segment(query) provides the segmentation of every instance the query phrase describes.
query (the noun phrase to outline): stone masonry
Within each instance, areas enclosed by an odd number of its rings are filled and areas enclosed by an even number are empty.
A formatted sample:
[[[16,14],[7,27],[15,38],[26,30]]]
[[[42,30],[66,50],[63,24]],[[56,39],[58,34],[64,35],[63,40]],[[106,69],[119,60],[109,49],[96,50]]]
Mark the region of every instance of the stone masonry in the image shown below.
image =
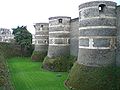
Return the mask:
[[[49,18],[49,44],[48,53],[48,57],[54,57],[66,55],[69,55],[70,51],[70,22],[71,18],[70,17],[66,17],[61,16],[57,17],[53,17]]]
[[[47,23],[37,23],[34,25],[35,31],[35,39],[34,37],[35,41],[35,48],[33,53],[31,57],[33,61],[43,61],[46,55],[47,55],[49,40],[49,24]]]
[[[115,14],[116,3],[107,1],[93,1],[95,2],[91,2],[83,4],[79,6],[79,48],[78,59],[78,63],[81,64],[88,66],[102,66],[111,65],[115,65],[115,55],[116,45],[115,47],[116,41],[116,12]]]
[[[35,32],[35,51],[37,51],[46,52],[48,49],[48,43],[49,45],[48,41],[49,43],[48,39],[49,37],[48,33],[49,35],[48,29],[49,31],[49,24],[47,23],[36,23],[34,26],[36,31]]]
[[[90,2],[84,3],[80,5],[79,6],[79,27],[78,44],[79,42],[78,49],[78,56],[77,60],[74,64],[70,72],[66,81],[65,80],[65,85],[72,90],[120,90],[119,77],[117,77],[116,73],[117,71],[115,70],[116,66],[120,66],[120,6],[116,6],[118,5],[114,2],[110,1],[92,1]]]
[[[64,16],[59,16],[57,17],[53,17],[49,18],[49,26],[48,24],[49,28],[48,26],[49,30],[49,43],[47,43],[51,45],[50,46],[48,49],[49,49],[48,51],[48,55],[49,57],[62,55],[62,54],[64,55],[66,51],[66,54],[71,54],[69,55],[76,56],[77,58],[78,54],[78,41],[79,29],[78,31],[79,27],[79,18],[70,19],[72,18]],[[37,23],[34,25],[35,29],[35,51],[41,51],[41,45],[38,44],[38,40],[44,37],[42,36],[40,37],[41,34],[45,35],[42,32],[40,35],[41,30],[40,32],[41,25],[40,27],[40,23]],[[61,20],[62,18],[62,23],[59,22],[59,20]],[[45,52],[47,49],[46,47],[46,49]],[[43,24],[42,22],[41,24]],[[47,34],[48,36],[48,33]],[[59,50],[61,51],[58,51]]]
[[[118,8],[116,10],[117,14],[117,43],[116,56],[116,65],[119,66],[120,66],[120,5],[116,7]]]
[[[119,58],[120,56],[119,43],[119,32],[120,22],[119,18],[120,12],[120,6],[116,6],[118,5],[114,2],[110,1],[94,1],[86,3],[80,5],[79,8],[79,18],[77,18],[71,19],[70,17],[62,16],[50,17],[49,20],[49,45],[47,57],[53,57],[65,55],[70,54],[70,55],[78,57],[78,63],[81,64],[89,66],[98,66],[115,65],[115,61],[119,67],[120,66],[120,62]],[[39,50],[44,48],[37,48],[37,46],[35,43],[35,50]]]
[[[8,43],[14,40],[14,34],[13,36],[10,30],[11,29],[1,28],[0,28],[0,42],[7,42]]]

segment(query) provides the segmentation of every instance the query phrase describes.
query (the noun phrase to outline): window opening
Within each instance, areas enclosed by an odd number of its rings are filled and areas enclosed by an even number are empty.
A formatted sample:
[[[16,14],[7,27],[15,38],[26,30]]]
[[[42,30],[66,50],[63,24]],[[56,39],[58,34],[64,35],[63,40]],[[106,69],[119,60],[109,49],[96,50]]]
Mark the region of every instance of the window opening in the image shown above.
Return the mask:
[[[104,9],[106,5],[102,4],[100,5],[99,6],[99,12],[104,12]]]
[[[62,23],[62,19],[58,19],[59,23]]]
[[[43,25],[41,25],[41,28],[43,28]]]

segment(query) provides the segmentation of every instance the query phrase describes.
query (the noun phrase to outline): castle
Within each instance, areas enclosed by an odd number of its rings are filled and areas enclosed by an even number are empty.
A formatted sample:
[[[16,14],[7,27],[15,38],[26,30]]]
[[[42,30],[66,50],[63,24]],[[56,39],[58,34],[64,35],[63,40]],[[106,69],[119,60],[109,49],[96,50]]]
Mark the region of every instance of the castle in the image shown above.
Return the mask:
[[[79,18],[71,19],[70,17],[64,16],[58,16],[56,17],[50,17],[49,19],[49,23],[37,23],[34,25],[35,29],[35,51],[42,51],[40,52],[47,51],[45,52],[49,51],[48,53],[50,57],[54,56],[58,56],[61,55],[65,53],[70,54],[74,56],[77,56],[78,52],[78,41],[79,29],[78,31],[79,27]],[[48,47],[49,45],[49,49],[48,51]],[[60,49],[59,50],[59,51],[56,50]],[[44,50],[45,49],[47,50]]]
[[[35,51],[39,51],[48,53],[48,56],[51,57],[61,56],[62,55],[69,54],[77,57],[79,49],[89,49],[96,50],[94,49],[100,50],[100,49],[104,50],[114,48],[119,48],[115,45],[118,44],[119,44],[119,35],[116,34],[119,34],[119,6],[116,6],[116,3],[109,1],[97,1],[94,3],[95,2],[90,2],[85,4],[80,5],[79,9],[79,18],[77,18],[71,19],[71,17],[63,16],[50,17],[49,19],[49,23],[36,23],[34,26],[36,31],[35,32]],[[97,5],[93,7],[88,5],[92,5],[92,3]],[[116,42],[116,38],[118,38],[117,40],[117,44]],[[119,62],[119,60],[115,61],[118,62]],[[49,45],[49,49],[48,47]]]
[[[106,81],[109,80],[109,74],[113,74],[112,71],[113,67],[119,67],[120,65],[120,6],[117,6],[116,2],[108,1],[92,1],[80,5],[79,8],[79,17],[74,19],[71,19],[71,17],[63,16],[50,17],[49,19],[49,23],[36,23],[34,26],[36,31],[35,38],[35,48],[33,56],[32,56],[34,60],[40,60],[41,57],[43,61],[43,68],[50,70],[57,71],[63,71],[65,70],[61,70],[66,68],[66,64],[70,61],[64,57],[68,56],[73,56],[77,57],[77,61],[74,64],[72,68],[68,78],[66,81],[66,86],[74,88],[78,90],[88,90],[87,88],[90,90],[113,90],[113,88],[111,84]],[[110,82],[112,83],[114,80],[114,75],[111,75],[111,79]],[[92,81],[99,83],[97,84],[90,84],[91,82]],[[99,81],[103,80],[104,82],[105,86]],[[95,75],[96,71],[100,74],[97,76]],[[100,72],[104,72],[103,76],[98,76],[102,73]],[[79,87],[82,82],[82,86],[87,86],[85,87]],[[91,87],[95,86],[97,86],[97,88],[94,87],[94,89]],[[107,77],[103,78],[104,74]],[[39,57],[40,58],[35,58],[35,57]],[[84,79],[84,82],[81,81]],[[89,78],[90,80],[87,79]]]

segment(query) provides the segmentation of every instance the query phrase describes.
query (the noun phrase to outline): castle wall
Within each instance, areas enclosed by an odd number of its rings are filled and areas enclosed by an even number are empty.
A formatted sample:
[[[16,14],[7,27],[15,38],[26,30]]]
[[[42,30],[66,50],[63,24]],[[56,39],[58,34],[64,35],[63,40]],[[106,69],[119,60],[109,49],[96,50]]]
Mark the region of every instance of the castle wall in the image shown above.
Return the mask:
[[[71,19],[70,28],[70,55],[74,56],[78,56],[78,43],[79,29],[79,18],[74,18],[76,19]]]
[[[107,65],[112,64],[116,62],[117,65],[118,66],[120,66],[120,59],[119,61],[120,55],[120,16],[119,18],[120,12],[120,5],[119,7],[118,5],[116,9],[116,3],[115,2],[107,1],[94,1],[92,2],[88,2],[80,5],[79,8],[79,18],[76,18],[72,19],[69,17],[64,16],[52,17],[49,18],[49,24],[47,23],[36,23],[35,27],[36,31],[35,38],[35,51],[40,51],[47,52],[48,50],[48,55],[49,57],[53,57],[65,55],[70,55],[78,57],[78,62],[89,66],[96,66]],[[62,19],[62,23],[59,22],[59,19]],[[43,25],[45,26],[41,28],[41,25]],[[49,35],[48,32],[48,28],[49,30]],[[49,50],[48,47],[48,43],[49,45]],[[49,36],[49,40],[48,42],[48,38]],[[117,16],[116,14],[117,12]],[[117,44],[116,42],[117,40]]]
[[[88,66],[100,66],[115,65],[115,56],[116,32],[116,15],[115,11],[116,7],[116,3],[109,1],[92,1],[94,2],[85,3],[79,6],[79,16],[80,20],[79,21],[80,25],[79,30],[79,46],[78,61],[76,61],[80,64],[82,64]]]
[[[68,17],[60,16],[58,17],[53,17],[49,18],[49,44],[48,53],[48,57],[53,57],[62,56],[69,55],[70,51],[70,19],[72,18]]]
[[[116,65],[119,66],[120,66],[120,6],[117,6],[116,10],[117,14],[117,43],[116,56]]]

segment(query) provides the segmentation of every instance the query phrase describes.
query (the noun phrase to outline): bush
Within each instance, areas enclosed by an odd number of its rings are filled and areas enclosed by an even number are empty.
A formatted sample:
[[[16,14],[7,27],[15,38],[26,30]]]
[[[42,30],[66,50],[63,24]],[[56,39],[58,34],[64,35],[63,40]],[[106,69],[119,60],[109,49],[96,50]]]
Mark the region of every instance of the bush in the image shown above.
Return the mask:
[[[70,73],[69,74],[68,78],[65,82],[65,85],[72,90],[117,90],[116,87],[116,78],[115,71],[116,71],[115,67],[92,67],[81,65],[76,62],[72,68]]]
[[[33,53],[34,49],[34,45],[30,45],[32,46],[29,46],[29,48],[24,48],[23,52],[21,52],[23,57],[31,57]]]
[[[70,68],[74,65],[72,64],[76,61],[76,57],[70,56],[62,56],[58,57],[50,58],[48,56],[44,59],[43,64],[43,68],[51,71],[66,71],[70,70]]]
[[[35,61],[41,61],[42,62],[46,56],[47,54],[47,52],[34,51],[33,52],[33,53],[31,57],[32,60]]]

